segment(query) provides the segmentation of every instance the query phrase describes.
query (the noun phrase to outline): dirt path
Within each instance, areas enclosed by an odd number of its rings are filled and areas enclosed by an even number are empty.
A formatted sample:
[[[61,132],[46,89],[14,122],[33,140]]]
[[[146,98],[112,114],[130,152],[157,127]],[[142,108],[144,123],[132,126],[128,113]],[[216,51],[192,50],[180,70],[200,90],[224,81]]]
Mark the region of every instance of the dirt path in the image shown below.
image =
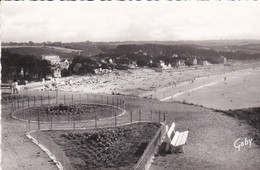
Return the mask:
[[[15,120],[10,117],[10,110],[5,107],[7,106],[2,106],[2,113],[1,111],[2,117],[1,123],[2,129],[2,141],[1,147],[2,157],[1,168],[4,170],[36,170],[34,169],[41,170],[57,170],[56,165],[53,165],[50,161],[50,159],[45,152],[44,152],[37,146],[28,139],[25,135],[25,131],[26,127],[24,123]]]

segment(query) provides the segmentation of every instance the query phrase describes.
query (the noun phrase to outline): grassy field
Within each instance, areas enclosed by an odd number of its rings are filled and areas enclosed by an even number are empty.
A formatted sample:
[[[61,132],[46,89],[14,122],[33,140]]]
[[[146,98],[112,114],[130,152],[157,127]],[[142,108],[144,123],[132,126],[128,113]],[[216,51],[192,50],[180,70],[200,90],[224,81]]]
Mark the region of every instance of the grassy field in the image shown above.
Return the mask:
[[[228,115],[234,117],[238,119],[242,122],[244,122],[255,128],[254,130],[250,131],[250,133],[254,140],[256,144],[260,146],[260,107],[257,107],[255,108],[240,109],[236,110],[223,111]]]
[[[6,50],[10,51],[10,52],[15,54],[15,53],[23,55],[33,55],[37,57],[40,57],[45,54],[50,54],[59,55],[62,59],[65,58],[67,59],[72,58],[75,56],[77,56],[80,51],[78,50],[63,48],[59,47],[55,48],[57,47],[39,46],[35,46],[37,47],[18,47],[10,48],[2,47],[3,49],[1,50]]]

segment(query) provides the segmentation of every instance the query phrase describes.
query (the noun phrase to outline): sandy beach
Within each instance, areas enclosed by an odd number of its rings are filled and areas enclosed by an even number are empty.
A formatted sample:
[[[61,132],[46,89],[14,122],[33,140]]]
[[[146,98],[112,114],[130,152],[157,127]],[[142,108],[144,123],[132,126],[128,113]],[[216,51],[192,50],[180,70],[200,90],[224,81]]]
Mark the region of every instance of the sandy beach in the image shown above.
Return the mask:
[[[149,68],[141,68],[125,70],[117,70],[107,74],[101,75],[73,76],[74,77],[61,78],[56,80],[58,90],[64,92],[77,92],[103,94],[116,94],[143,97],[152,98],[162,101],[175,101],[200,105],[210,108],[227,110],[231,109],[260,106],[258,95],[259,97],[260,90],[257,85],[260,74],[259,68],[260,62],[235,62],[229,66],[221,65],[198,66],[177,68],[159,71]],[[36,83],[28,84],[28,88],[40,91],[47,90],[43,83]],[[52,81],[48,81],[44,83],[51,87]],[[239,97],[240,95],[244,96],[243,100]]]
[[[192,83],[181,84],[176,86],[175,88],[172,88],[167,91],[168,96],[162,94],[167,93],[163,92],[157,95],[158,99],[162,101],[177,101],[185,103],[191,103],[197,105],[201,105],[205,107],[210,108],[222,110],[237,109],[253,107],[256,107],[260,105],[260,88],[259,84],[260,70],[258,67],[257,69],[253,69],[241,70],[235,72],[227,73],[223,75],[218,75],[207,78],[203,78],[196,80]]]

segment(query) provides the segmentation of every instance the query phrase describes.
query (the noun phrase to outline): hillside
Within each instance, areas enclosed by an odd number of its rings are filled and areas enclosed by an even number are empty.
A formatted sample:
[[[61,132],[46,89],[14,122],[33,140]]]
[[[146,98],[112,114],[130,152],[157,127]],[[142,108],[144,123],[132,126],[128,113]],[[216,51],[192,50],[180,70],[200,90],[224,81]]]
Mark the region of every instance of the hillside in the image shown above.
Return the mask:
[[[13,54],[28,55],[35,56],[38,58],[39,58],[44,54],[51,54],[58,55],[63,59],[67,58],[66,59],[72,58],[77,55],[81,51],[79,50],[68,49],[57,47],[39,46],[19,46],[9,47],[11,46],[5,47],[6,46],[2,47],[2,51],[8,51],[8,52]]]
[[[88,41],[82,42],[68,42],[64,43],[60,42],[28,43],[3,43],[3,50],[8,50],[11,54],[31,55],[39,57],[43,54],[54,54],[58,55],[62,58],[71,59],[79,55],[86,57],[96,58],[99,62],[99,60],[112,58],[117,60],[117,64],[128,64],[133,61],[138,62],[143,66],[148,64],[151,60],[157,63],[161,60],[165,62],[174,64],[179,60],[185,60],[188,66],[191,61],[187,61],[196,57],[199,62],[206,60],[214,64],[222,63],[224,59],[220,57],[225,56],[228,60],[243,60],[260,59],[260,43],[256,40],[208,40],[206,41],[145,41],[105,42],[92,42]]]
[[[222,56],[226,57],[227,59],[236,60],[260,59],[260,53],[248,53],[244,51],[240,50],[234,51],[221,51],[215,50],[208,48],[209,49],[194,46],[190,45],[173,45],[151,44],[130,44],[126,45],[118,45],[116,48],[107,50],[108,51],[97,56],[101,58],[107,57],[121,59],[127,59],[135,61],[141,60],[145,60],[146,63],[152,60],[158,62],[159,60],[163,60],[167,63],[175,62],[179,60],[189,60],[196,57],[198,61],[202,61],[206,60],[214,64],[223,63],[223,59]]]

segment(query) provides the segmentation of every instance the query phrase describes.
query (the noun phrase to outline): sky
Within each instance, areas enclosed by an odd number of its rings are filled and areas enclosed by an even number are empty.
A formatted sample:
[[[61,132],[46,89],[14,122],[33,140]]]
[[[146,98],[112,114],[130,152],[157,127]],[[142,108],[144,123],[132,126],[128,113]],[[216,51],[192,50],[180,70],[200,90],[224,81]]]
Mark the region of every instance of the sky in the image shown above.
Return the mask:
[[[161,0],[156,2],[142,1],[138,2],[134,1],[126,1],[122,2],[118,1],[104,2],[95,0],[94,2],[83,1],[69,2],[60,1],[48,2],[34,2],[24,1],[26,2],[5,1],[1,3],[1,38],[2,42],[26,42],[31,41],[35,42],[54,41],[70,42],[85,41],[165,41],[192,40],[206,40],[229,39],[260,39],[260,24],[259,20],[260,12],[260,1],[246,0],[231,2],[227,0],[210,0],[209,2],[192,0],[188,1],[173,1]]]

